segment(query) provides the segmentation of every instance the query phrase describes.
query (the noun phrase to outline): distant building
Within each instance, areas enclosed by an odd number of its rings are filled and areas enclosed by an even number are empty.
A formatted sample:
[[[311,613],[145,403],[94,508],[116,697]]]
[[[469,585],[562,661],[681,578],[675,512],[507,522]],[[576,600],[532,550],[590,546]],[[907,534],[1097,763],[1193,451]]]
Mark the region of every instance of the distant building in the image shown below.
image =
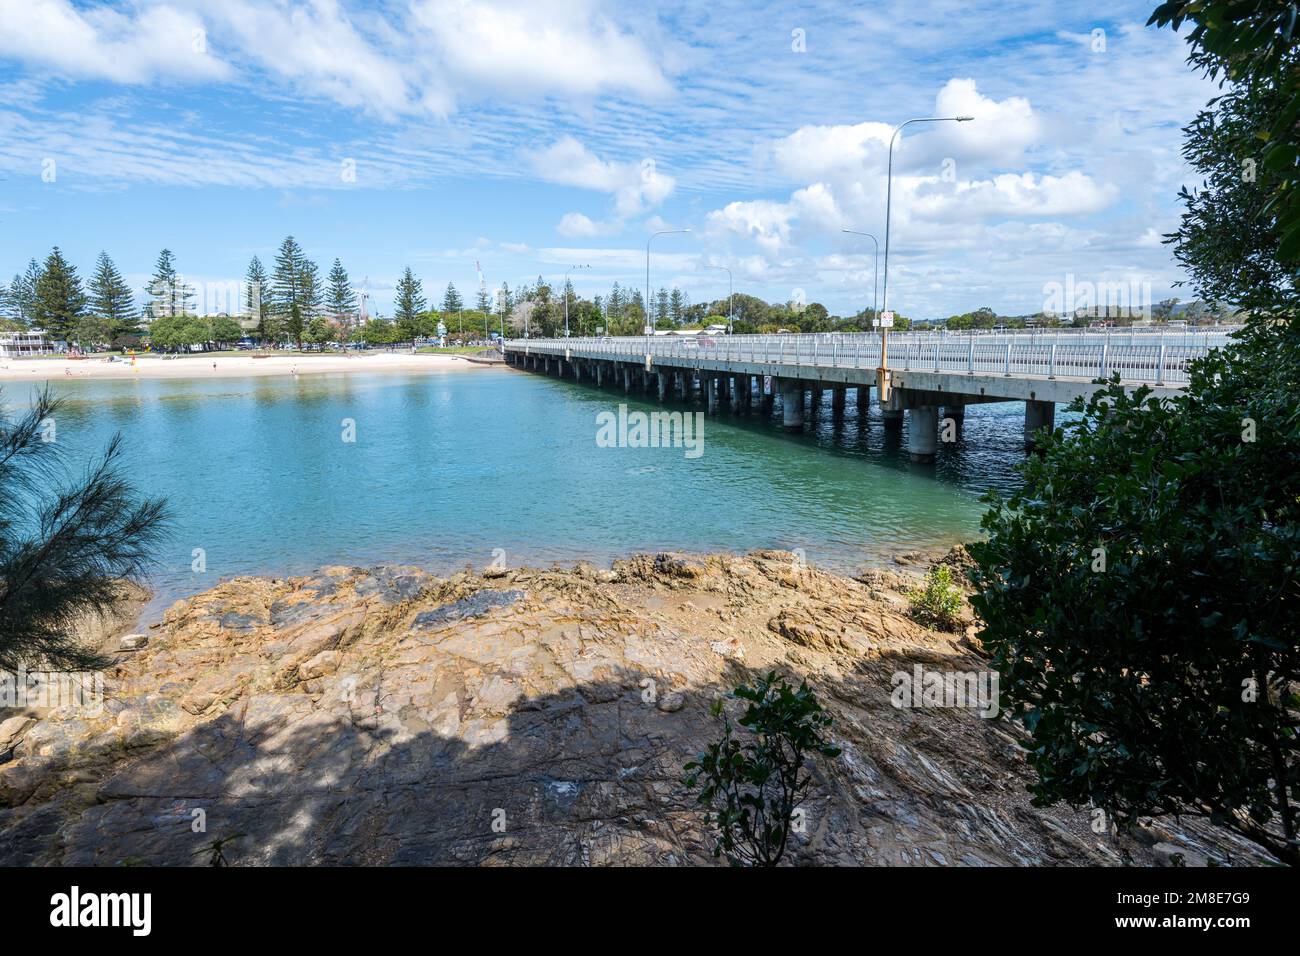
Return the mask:
[[[41,330],[33,329],[13,332],[0,333],[0,358],[12,358],[53,353],[57,350]]]

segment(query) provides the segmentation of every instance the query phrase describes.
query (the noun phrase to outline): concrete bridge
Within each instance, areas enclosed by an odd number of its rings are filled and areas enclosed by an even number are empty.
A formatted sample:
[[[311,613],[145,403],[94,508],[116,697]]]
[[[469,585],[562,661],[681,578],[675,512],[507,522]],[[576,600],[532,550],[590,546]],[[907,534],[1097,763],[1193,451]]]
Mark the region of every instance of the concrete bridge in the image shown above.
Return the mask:
[[[960,430],[967,404],[1025,401],[1024,436],[1028,447],[1039,429],[1053,427],[1055,406],[1092,393],[1102,380],[1117,373],[1128,390],[1147,385],[1156,395],[1169,396],[1186,386],[1190,361],[1227,342],[1231,329],[1153,332],[891,333],[886,346],[892,386],[880,409],[886,428],[902,428],[906,411],[908,452],[914,461],[933,461],[937,450],[941,416],[951,433]],[[736,414],[757,405],[769,415],[779,394],[784,427],[800,430],[804,423],[806,395],[815,411],[829,391],[833,410],[843,410],[847,388],[856,388],[858,411],[865,414],[881,361],[881,340],[878,333],[628,337],[506,340],[503,349],[507,362],[520,368],[574,378],[599,387],[608,386],[657,394],[660,401],[702,399],[711,415],[727,405]]]

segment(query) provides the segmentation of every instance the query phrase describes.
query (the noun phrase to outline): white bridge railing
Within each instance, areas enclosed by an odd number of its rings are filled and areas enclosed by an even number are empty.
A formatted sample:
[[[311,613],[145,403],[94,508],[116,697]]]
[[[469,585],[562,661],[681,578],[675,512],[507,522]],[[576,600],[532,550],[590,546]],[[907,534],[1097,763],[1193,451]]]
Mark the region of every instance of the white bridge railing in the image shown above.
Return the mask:
[[[1189,362],[1228,342],[1232,328],[1163,332],[1082,333],[1078,332],[964,335],[948,333],[902,333],[889,335],[888,365],[895,370],[1095,380],[1119,373],[1121,381],[1174,386],[1187,383]],[[646,355],[690,364],[695,360],[827,368],[874,369],[881,363],[879,333],[809,334],[523,339],[508,340],[505,349],[551,355],[643,361]]]

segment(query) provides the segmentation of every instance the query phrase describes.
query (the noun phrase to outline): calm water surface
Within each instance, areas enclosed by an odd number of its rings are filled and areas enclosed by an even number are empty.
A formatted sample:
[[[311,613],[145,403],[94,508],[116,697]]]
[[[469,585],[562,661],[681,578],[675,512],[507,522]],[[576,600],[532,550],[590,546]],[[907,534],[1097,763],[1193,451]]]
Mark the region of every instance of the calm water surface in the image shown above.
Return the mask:
[[[485,566],[501,548],[510,564],[586,560],[602,563],[638,550],[741,551],[758,547],[803,548],[812,563],[850,571],[904,549],[942,545],[977,536],[985,489],[1014,489],[1021,452],[1022,404],[970,406],[961,443],[942,447],[936,465],[914,465],[875,414],[860,418],[852,401],[840,420],[825,402],[816,421],[801,435],[787,435],[757,414],[707,420],[703,456],[688,460],[682,449],[602,448],[596,445],[596,415],[626,401],[634,411],[659,408],[618,393],[507,369],[480,369],[401,376],[353,374],[235,379],[54,383],[71,404],[59,423],[59,440],[89,456],[119,430],[126,436],[126,473],[140,488],[171,501],[175,528],[154,575],[158,606],[240,573],[303,573],[327,564],[412,563],[440,573],[467,564]],[[190,571],[194,548],[206,551],[207,573]],[[342,441],[344,418],[356,421],[356,442]],[[11,385],[8,398],[23,399]]]

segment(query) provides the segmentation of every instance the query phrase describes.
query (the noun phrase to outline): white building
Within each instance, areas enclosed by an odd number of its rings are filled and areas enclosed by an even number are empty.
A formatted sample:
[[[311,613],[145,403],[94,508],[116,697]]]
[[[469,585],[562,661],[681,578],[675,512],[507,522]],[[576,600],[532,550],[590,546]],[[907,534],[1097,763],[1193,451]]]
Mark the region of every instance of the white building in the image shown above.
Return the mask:
[[[14,332],[0,333],[0,358],[12,358],[53,353],[55,349],[42,330],[33,329]]]

